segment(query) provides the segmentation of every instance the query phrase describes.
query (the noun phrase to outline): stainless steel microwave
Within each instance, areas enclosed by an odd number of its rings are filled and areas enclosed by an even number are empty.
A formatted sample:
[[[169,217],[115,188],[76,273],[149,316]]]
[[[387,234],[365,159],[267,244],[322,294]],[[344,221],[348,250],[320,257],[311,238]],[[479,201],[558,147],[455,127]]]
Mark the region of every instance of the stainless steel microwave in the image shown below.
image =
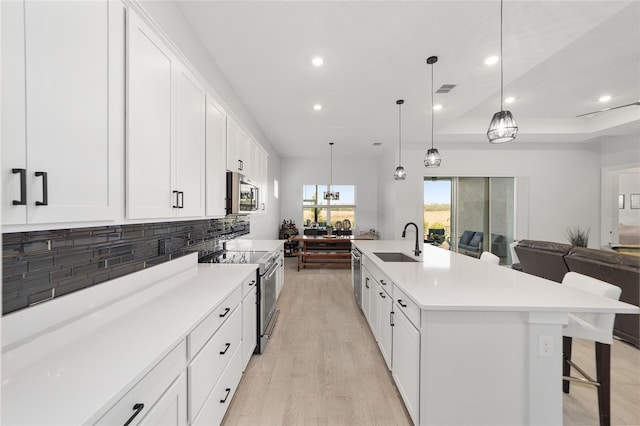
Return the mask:
[[[259,188],[248,180],[242,175],[236,172],[227,172],[227,187],[226,210],[226,214],[244,214],[253,212],[258,210],[259,202]]]

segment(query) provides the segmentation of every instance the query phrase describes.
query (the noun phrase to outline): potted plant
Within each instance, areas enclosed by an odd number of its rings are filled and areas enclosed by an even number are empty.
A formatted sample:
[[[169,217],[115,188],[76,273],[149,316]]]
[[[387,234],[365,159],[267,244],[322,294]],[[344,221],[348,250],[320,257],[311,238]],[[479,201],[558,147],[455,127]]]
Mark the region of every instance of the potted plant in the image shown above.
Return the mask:
[[[588,243],[590,228],[584,230],[579,227],[569,228],[567,231],[567,237],[569,241],[573,246],[582,247],[587,247]]]

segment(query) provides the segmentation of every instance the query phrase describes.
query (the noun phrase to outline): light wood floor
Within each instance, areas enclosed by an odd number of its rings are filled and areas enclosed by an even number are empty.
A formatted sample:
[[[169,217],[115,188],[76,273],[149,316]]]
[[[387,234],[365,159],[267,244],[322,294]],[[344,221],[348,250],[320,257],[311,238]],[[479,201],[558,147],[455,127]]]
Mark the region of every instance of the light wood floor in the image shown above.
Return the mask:
[[[285,285],[278,301],[280,315],[272,337],[264,354],[253,355],[223,422],[224,425],[399,425],[412,424],[365,319],[354,303],[350,269],[307,269],[296,272],[295,258],[285,258]],[[622,342],[615,342],[612,351],[612,425],[640,425],[640,351]],[[573,384],[571,394],[564,396],[564,425],[597,425],[597,399],[595,389]],[[590,347],[575,339],[574,344],[574,359],[589,371],[593,370],[593,358]]]

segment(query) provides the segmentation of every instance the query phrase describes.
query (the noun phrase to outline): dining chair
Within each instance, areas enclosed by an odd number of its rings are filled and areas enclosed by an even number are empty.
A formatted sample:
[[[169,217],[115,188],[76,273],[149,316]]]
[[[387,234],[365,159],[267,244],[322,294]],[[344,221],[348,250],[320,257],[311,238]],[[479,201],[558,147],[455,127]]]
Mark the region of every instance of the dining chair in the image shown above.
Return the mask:
[[[610,426],[610,372],[611,366],[610,357],[611,345],[613,341],[613,329],[615,314],[589,313],[569,313],[568,323],[563,330],[563,393],[569,393],[571,381],[597,386],[600,426]],[[594,278],[574,272],[567,272],[562,281],[562,285],[567,286],[615,300],[619,300],[621,289],[616,286]],[[572,342],[573,337],[595,342],[596,378],[591,377],[571,360]],[[582,377],[574,377],[570,376],[572,366]]]
[[[499,265],[500,259],[499,257],[490,252],[486,251],[485,251],[480,255],[480,260],[489,263],[497,265]]]

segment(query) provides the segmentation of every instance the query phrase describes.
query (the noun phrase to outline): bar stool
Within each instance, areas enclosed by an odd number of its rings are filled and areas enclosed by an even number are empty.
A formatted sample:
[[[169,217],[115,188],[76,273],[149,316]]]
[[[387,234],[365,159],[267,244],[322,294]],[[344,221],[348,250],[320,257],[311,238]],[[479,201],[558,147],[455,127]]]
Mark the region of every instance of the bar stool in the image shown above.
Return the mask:
[[[613,341],[613,329],[615,314],[575,313],[569,313],[568,323],[563,330],[563,393],[569,393],[570,380],[596,386],[598,394],[599,417],[601,426],[610,426],[610,355],[611,345]],[[587,292],[618,300],[622,290],[616,286],[594,278],[574,272],[567,272],[561,284]],[[578,338],[595,342],[596,374],[596,379],[592,378],[571,360],[572,338]],[[571,367],[585,378],[570,377]]]
[[[500,259],[499,257],[490,252],[486,251],[485,251],[481,254],[480,259],[481,261],[497,265],[499,265]]]

